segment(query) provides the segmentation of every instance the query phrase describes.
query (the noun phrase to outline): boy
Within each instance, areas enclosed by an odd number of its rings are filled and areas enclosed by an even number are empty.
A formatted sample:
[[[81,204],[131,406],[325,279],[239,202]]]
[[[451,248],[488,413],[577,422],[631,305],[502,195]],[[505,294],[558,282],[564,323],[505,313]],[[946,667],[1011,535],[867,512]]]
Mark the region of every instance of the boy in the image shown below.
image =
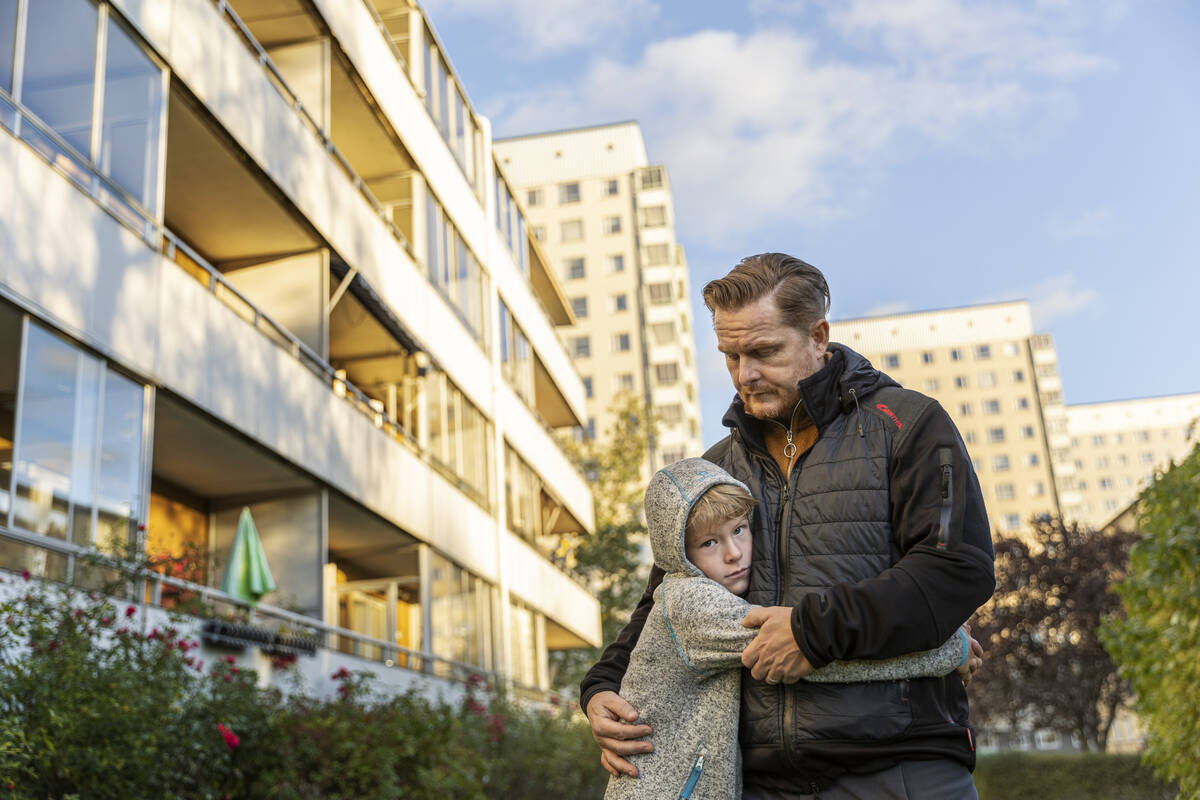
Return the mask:
[[[741,620],[752,607],[741,596],[749,586],[752,536],[748,519],[756,502],[746,487],[713,463],[697,457],[673,463],[654,475],[645,494],[645,512],[655,563],[667,573],[655,594],[655,603],[632,655],[620,692],[654,728],[654,752],[630,756],[639,769],[639,778],[611,777],[605,800],[637,798],[736,798],[741,796],[741,755],[737,739],[740,698],[741,652],[758,631],[742,627]],[[834,662],[806,677],[808,681],[842,683],[947,675],[962,663],[969,653],[967,639],[960,631],[939,649],[880,661]]]

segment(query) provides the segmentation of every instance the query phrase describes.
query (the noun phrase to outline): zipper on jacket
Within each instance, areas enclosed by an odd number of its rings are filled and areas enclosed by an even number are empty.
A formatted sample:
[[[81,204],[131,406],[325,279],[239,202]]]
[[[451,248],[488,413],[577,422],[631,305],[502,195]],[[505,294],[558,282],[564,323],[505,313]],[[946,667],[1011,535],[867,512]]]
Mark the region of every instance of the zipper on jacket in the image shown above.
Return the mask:
[[[679,796],[679,800],[688,800],[691,796],[701,776],[704,767],[705,757],[705,753],[702,751],[695,761],[690,774]]]
[[[941,474],[941,504],[937,547],[942,550],[949,544],[950,526],[953,507],[952,495],[953,491],[953,457],[951,447],[943,446],[937,449]]]

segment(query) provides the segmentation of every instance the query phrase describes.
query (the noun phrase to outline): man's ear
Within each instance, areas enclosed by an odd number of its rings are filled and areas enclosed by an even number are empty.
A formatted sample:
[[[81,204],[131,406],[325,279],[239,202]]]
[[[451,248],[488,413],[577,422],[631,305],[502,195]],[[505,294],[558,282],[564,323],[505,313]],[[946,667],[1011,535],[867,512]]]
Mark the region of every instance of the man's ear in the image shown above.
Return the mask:
[[[819,351],[823,355],[829,343],[830,331],[829,323],[823,319],[813,325],[811,335]]]

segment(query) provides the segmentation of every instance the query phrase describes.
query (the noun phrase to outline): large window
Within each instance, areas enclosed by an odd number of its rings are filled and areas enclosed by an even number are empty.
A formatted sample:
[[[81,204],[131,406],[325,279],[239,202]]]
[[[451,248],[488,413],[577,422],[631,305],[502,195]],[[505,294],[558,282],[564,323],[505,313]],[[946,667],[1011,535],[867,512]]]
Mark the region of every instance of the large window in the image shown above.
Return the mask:
[[[461,480],[463,489],[486,507],[490,505],[490,474],[492,427],[488,420],[443,373],[432,371],[425,387],[429,420],[429,452],[433,459]]]
[[[462,236],[446,215],[434,195],[426,191],[426,257],[429,280],[451,304],[477,341],[486,348],[487,317],[485,301],[487,290],[487,277],[474,254],[467,246]]]
[[[107,29],[107,40],[101,146],[98,162],[101,169],[142,203],[144,208],[156,213],[159,143],[164,92],[162,72],[111,17]]]
[[[477,666],[489,670],[494,668],[493,609],[493,592],[490,584],[434,552],[430,560],[432,651],[439,657]]]
[[[480,170],[477,168],[479,129],[474,117],[456,80],[450,71],[430,30],[425,28],[422,45],[424,75],[425,105],[438,130],[469,182],[478,190]]]
[[[544,648],[543,635],[543,621],[540,615],[513,598],[510,602],[510,646],[511,676],[513,680],[527,686],[539,687],[543,684],[541,670],[541,654]]]
[[[23,381],[19,393],[13,475],[12,526],[84,546],[122,546],[132,541],[142,510],[144,387],[110,370],[104,362],[86,354],[34,324],[28,324],[25,344]]]
[[[500,350],[502,373],[507,381],[517,394],[528,406],[534,403],[534,369],[532,351],[525,333],[515,319],[502,299],[499,304]]]
[[[529,267],[526,237],[526,222],[512,191],[498,168],[495,168],[495,188],[496,226],[503,237],[520,271],[528,277]]]
[[[7,92],[12,93],[13,62],[15,50],[16,32],[17,0],[0,0],[0,88]]]

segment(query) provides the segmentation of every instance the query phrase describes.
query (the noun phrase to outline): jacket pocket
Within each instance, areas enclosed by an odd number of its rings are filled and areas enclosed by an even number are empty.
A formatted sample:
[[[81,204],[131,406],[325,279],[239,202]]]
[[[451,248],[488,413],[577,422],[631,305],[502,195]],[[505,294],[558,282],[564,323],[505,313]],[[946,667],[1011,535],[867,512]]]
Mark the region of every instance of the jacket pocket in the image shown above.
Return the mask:
[[[706,755],[706,751],[702,750],[695,759],[689,775],[679,795],[679,800],[688,800],[692,795],[703,773]]]
[[[823,740],[849,740],[866,741],[888,739],[903,733],[913,722],[912,704],[907,691],[912,682],[889,681],[849,684],[810,684],[803,682],[795,684],[794,724],[791,733],[793,747],[801,747],[807,742]]]

